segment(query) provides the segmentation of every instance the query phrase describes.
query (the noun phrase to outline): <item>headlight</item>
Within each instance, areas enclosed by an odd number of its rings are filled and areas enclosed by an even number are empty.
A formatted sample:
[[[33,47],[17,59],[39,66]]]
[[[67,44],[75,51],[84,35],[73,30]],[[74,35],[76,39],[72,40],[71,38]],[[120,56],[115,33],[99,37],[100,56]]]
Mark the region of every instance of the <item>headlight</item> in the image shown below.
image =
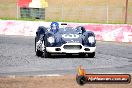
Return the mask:
[[[94,43],[95,41],[95,37],[94,36],[90,36],[89,38],[88,36],[89,43]]]
[[[48,37],[47,40],[49,43],[54,43],[55,42],[55,38],[52,36],[53,37]]]

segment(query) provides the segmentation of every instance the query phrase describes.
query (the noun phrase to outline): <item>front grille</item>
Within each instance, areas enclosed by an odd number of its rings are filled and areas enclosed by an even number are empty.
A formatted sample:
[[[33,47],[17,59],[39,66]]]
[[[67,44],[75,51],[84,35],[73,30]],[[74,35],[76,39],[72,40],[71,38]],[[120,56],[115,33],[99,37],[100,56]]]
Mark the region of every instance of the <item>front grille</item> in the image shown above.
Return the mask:
[[[64,47],[63,48],[67,50],[79,50],[83,47],[80,45],[64,45]]]

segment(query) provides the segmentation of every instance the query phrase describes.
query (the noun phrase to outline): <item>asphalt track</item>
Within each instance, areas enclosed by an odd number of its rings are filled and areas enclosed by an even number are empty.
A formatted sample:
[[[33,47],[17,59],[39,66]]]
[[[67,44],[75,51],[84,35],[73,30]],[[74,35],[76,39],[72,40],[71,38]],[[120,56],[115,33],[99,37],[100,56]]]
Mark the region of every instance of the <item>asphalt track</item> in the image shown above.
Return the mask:
[[[83,58],[76,55],[75,55],[71,57],[65,56],[66,55],[56,57],[55,59],[53,55],[51,58],[43,58],[35,56],[34,47],[34,37],[20,36],[10,36],[0,35],[0,76],[15,75],[28,75],[26,76],[33,75],[37,75],[56,74],[64,75],[71,74],[76,74],[77,68],[79,65],[83,65],[81,66],[86,69],[87,73],[132,73],[132,44],[122,43],[109,42],[105,42],[97,41],[97,45],[96,54],[95,58],[89,58],[85,57]]]

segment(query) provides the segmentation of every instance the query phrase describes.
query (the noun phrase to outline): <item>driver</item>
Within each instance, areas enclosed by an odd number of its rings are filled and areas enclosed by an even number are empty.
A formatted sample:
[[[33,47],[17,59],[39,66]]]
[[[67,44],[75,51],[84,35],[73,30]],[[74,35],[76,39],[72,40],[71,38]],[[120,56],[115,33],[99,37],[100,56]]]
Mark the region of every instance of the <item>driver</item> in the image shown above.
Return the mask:
[[[54,32],[52,33],[57,33],[59,29],[59,23],[57,22],[52,22],[50,26],[51,27],[50,31]]]

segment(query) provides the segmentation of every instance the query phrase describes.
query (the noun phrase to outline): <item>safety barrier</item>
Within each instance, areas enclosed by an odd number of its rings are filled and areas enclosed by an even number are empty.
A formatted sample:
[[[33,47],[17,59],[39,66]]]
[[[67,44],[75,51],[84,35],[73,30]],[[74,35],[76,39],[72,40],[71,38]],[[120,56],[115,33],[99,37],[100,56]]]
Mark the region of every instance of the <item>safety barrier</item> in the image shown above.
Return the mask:
[[[87,30],[93,31],[95,33],[97,41],[98,40],[104,41],[108,41],[125,42],[132,42],[132,25],[124,24],[96,24],[80,23],[68,23],[68,26],[75,26],[80,25],[84,26]],[[35,36],[35,33],[38,27],[38,26],[42,26],[49,27],[50,26],[50,22],[34,21],[36,22],[32,21],[22,21],[8,20],[4,21],[6,20],[0,20],[0,34],[9,35],[18,35],[31,36]]]
[[[88,30],[93,31],[96,35],[96,39],[98,40],[105,41],[109,41],[124,42],[132,42],[132,25],[124,24],[81,24],[86,28]],[[82,25],[80,24],[78,24],[73,23],[69,25],[73,26]]]

